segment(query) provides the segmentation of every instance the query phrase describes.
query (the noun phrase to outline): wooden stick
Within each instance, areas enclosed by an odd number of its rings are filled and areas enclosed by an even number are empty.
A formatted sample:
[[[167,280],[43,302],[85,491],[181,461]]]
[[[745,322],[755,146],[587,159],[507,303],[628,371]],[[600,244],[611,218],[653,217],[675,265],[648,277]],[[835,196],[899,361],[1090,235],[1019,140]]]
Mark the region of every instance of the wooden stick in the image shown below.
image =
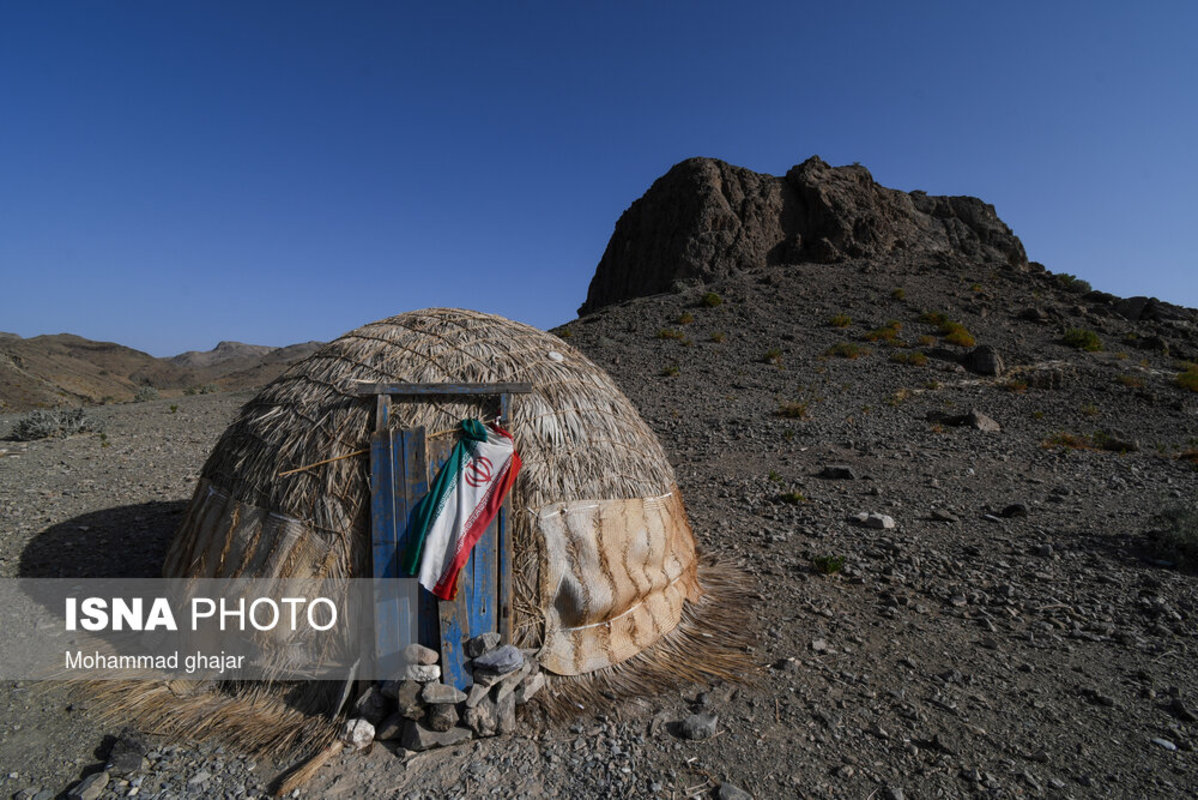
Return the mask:
[[[369,448],[316,462],[311,464],[277,473],[277,477],[282,477],[311,469],[326,464],[369,453]]]
[[[311,779],[320,768],[343,749],[343,741],[336,740],[293,772],[283,781],[279,785],[273,796],[280,797],[288,795]]]

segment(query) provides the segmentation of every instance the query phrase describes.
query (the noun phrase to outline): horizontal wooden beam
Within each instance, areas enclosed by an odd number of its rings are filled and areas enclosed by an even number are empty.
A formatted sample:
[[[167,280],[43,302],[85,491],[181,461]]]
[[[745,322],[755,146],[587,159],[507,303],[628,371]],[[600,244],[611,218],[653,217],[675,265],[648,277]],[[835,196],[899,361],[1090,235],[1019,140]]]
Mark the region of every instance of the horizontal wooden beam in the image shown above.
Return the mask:
[[[504,394],[523,394],[532,392],[532,383],[519,383],[364,383],[358,386],[357,391],[359,396],[382,395],[475,395],[490,396]]]

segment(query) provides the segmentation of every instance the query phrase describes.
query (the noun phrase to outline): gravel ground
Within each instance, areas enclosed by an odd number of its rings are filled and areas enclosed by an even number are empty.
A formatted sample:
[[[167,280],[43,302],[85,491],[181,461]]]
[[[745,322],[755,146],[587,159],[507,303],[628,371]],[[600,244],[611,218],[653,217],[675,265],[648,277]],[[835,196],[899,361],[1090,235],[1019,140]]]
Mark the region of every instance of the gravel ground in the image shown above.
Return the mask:
[[[416,754],[383,746],[333,759],[303,791],[309,797],[739,797],[736,787],[754,797],[1173,797],[1197,795],[1198,674],[1195,576],[1169,563],[1151,544],[1163,508],[1195,505],[1198,472],[1180,455],[1198,445],[1198,396],[1175,385],[1177,355],[1198,350],[1190,323],[1130,323],[1109,313],[1106,305],[1057,291],[1047,277],[857,268],[847,265],[753,271],[712,287],[723,303],[704,307],[699,290],[631,301],[557,330],[614,375],[662,440],[676,468],[701,547],[741,566],[758,595],[743,617],[758,634],[743,685],[680,686],[675,693],[622,701],[563,724],[532,726],[527,734]],[[5,577],[154,575],[206,453],[247,395],[217,395],[96,409],[106,434],[0,445],[0,567]],[[121,730],[59,685],[8,684],[0,697],[0,790],[62,792],[103,767]],[[168,745],[147,732],[148,759],[124,777],[111,770],[97,797],[254,797],[287,765],[253,761],[215,746]],[[890,359],[916,350],[863,341],[865,334],[898,319],[905,341],[939,334],[918,316],[929,309],[948,312],[1004,359],[1007,373],[993,378],[963,371],[940,340],[916,348],[931,356],[923,367]],[[1060,432],[1137,443],[1132,453],[1045,446]],[[1107,346],[1099,353],[1061,345],[1061,333],[1072,326],[1095,330]],[[997,433],[953,423],[974,409],[1000,423]],[[825,354],[841,341],[872,351],[853,360]],[[889,516],[894,527],[868,528],[854,518],[860,512]],[[846,329],[827,324],[835,313],[853,317]],[[1044,321],[1020,318],[1035,306]]]

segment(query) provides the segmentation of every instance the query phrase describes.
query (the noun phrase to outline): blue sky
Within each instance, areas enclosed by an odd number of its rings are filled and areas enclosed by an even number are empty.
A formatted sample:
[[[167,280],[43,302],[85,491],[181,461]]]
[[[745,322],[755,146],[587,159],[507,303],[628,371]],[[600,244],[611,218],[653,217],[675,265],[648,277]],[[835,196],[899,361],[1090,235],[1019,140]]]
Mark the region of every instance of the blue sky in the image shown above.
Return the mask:
[[[1031,258],[1119,295],[1147,294],[1198,307],[1198,3],[1081,2],[604,3],[44,2],[0,3],[0,329],[28,336],[66,331],[167,355],[229,339],[273,345],[333,337],[367,321],[434,304],[473,307],[548,328],[573,318],[618,215],[675,162],[707,155],[775,175],[815,153],[834,164],[862,162],[883,185],[938,194],[972,194],[989,202],[1022,239]]]

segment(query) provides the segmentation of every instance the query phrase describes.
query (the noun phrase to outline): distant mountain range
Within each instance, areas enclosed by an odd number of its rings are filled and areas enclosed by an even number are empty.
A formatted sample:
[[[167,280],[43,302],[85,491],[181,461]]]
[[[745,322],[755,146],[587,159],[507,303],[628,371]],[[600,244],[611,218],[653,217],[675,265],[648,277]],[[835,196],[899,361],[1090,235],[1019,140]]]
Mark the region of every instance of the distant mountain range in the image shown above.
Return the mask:
[[[224,341],[208,352],[190,351],[165,359],[114,343],[95,341],[71,334],[44,335],[31,338],[0,332],[0,411],[18,411],[38,407],[129,401],[147,385],[167,395],[191,391],[232,390],[256,387],[272,381],[290,365],[314,352],[322,343],[313,341],[280,348]]]

